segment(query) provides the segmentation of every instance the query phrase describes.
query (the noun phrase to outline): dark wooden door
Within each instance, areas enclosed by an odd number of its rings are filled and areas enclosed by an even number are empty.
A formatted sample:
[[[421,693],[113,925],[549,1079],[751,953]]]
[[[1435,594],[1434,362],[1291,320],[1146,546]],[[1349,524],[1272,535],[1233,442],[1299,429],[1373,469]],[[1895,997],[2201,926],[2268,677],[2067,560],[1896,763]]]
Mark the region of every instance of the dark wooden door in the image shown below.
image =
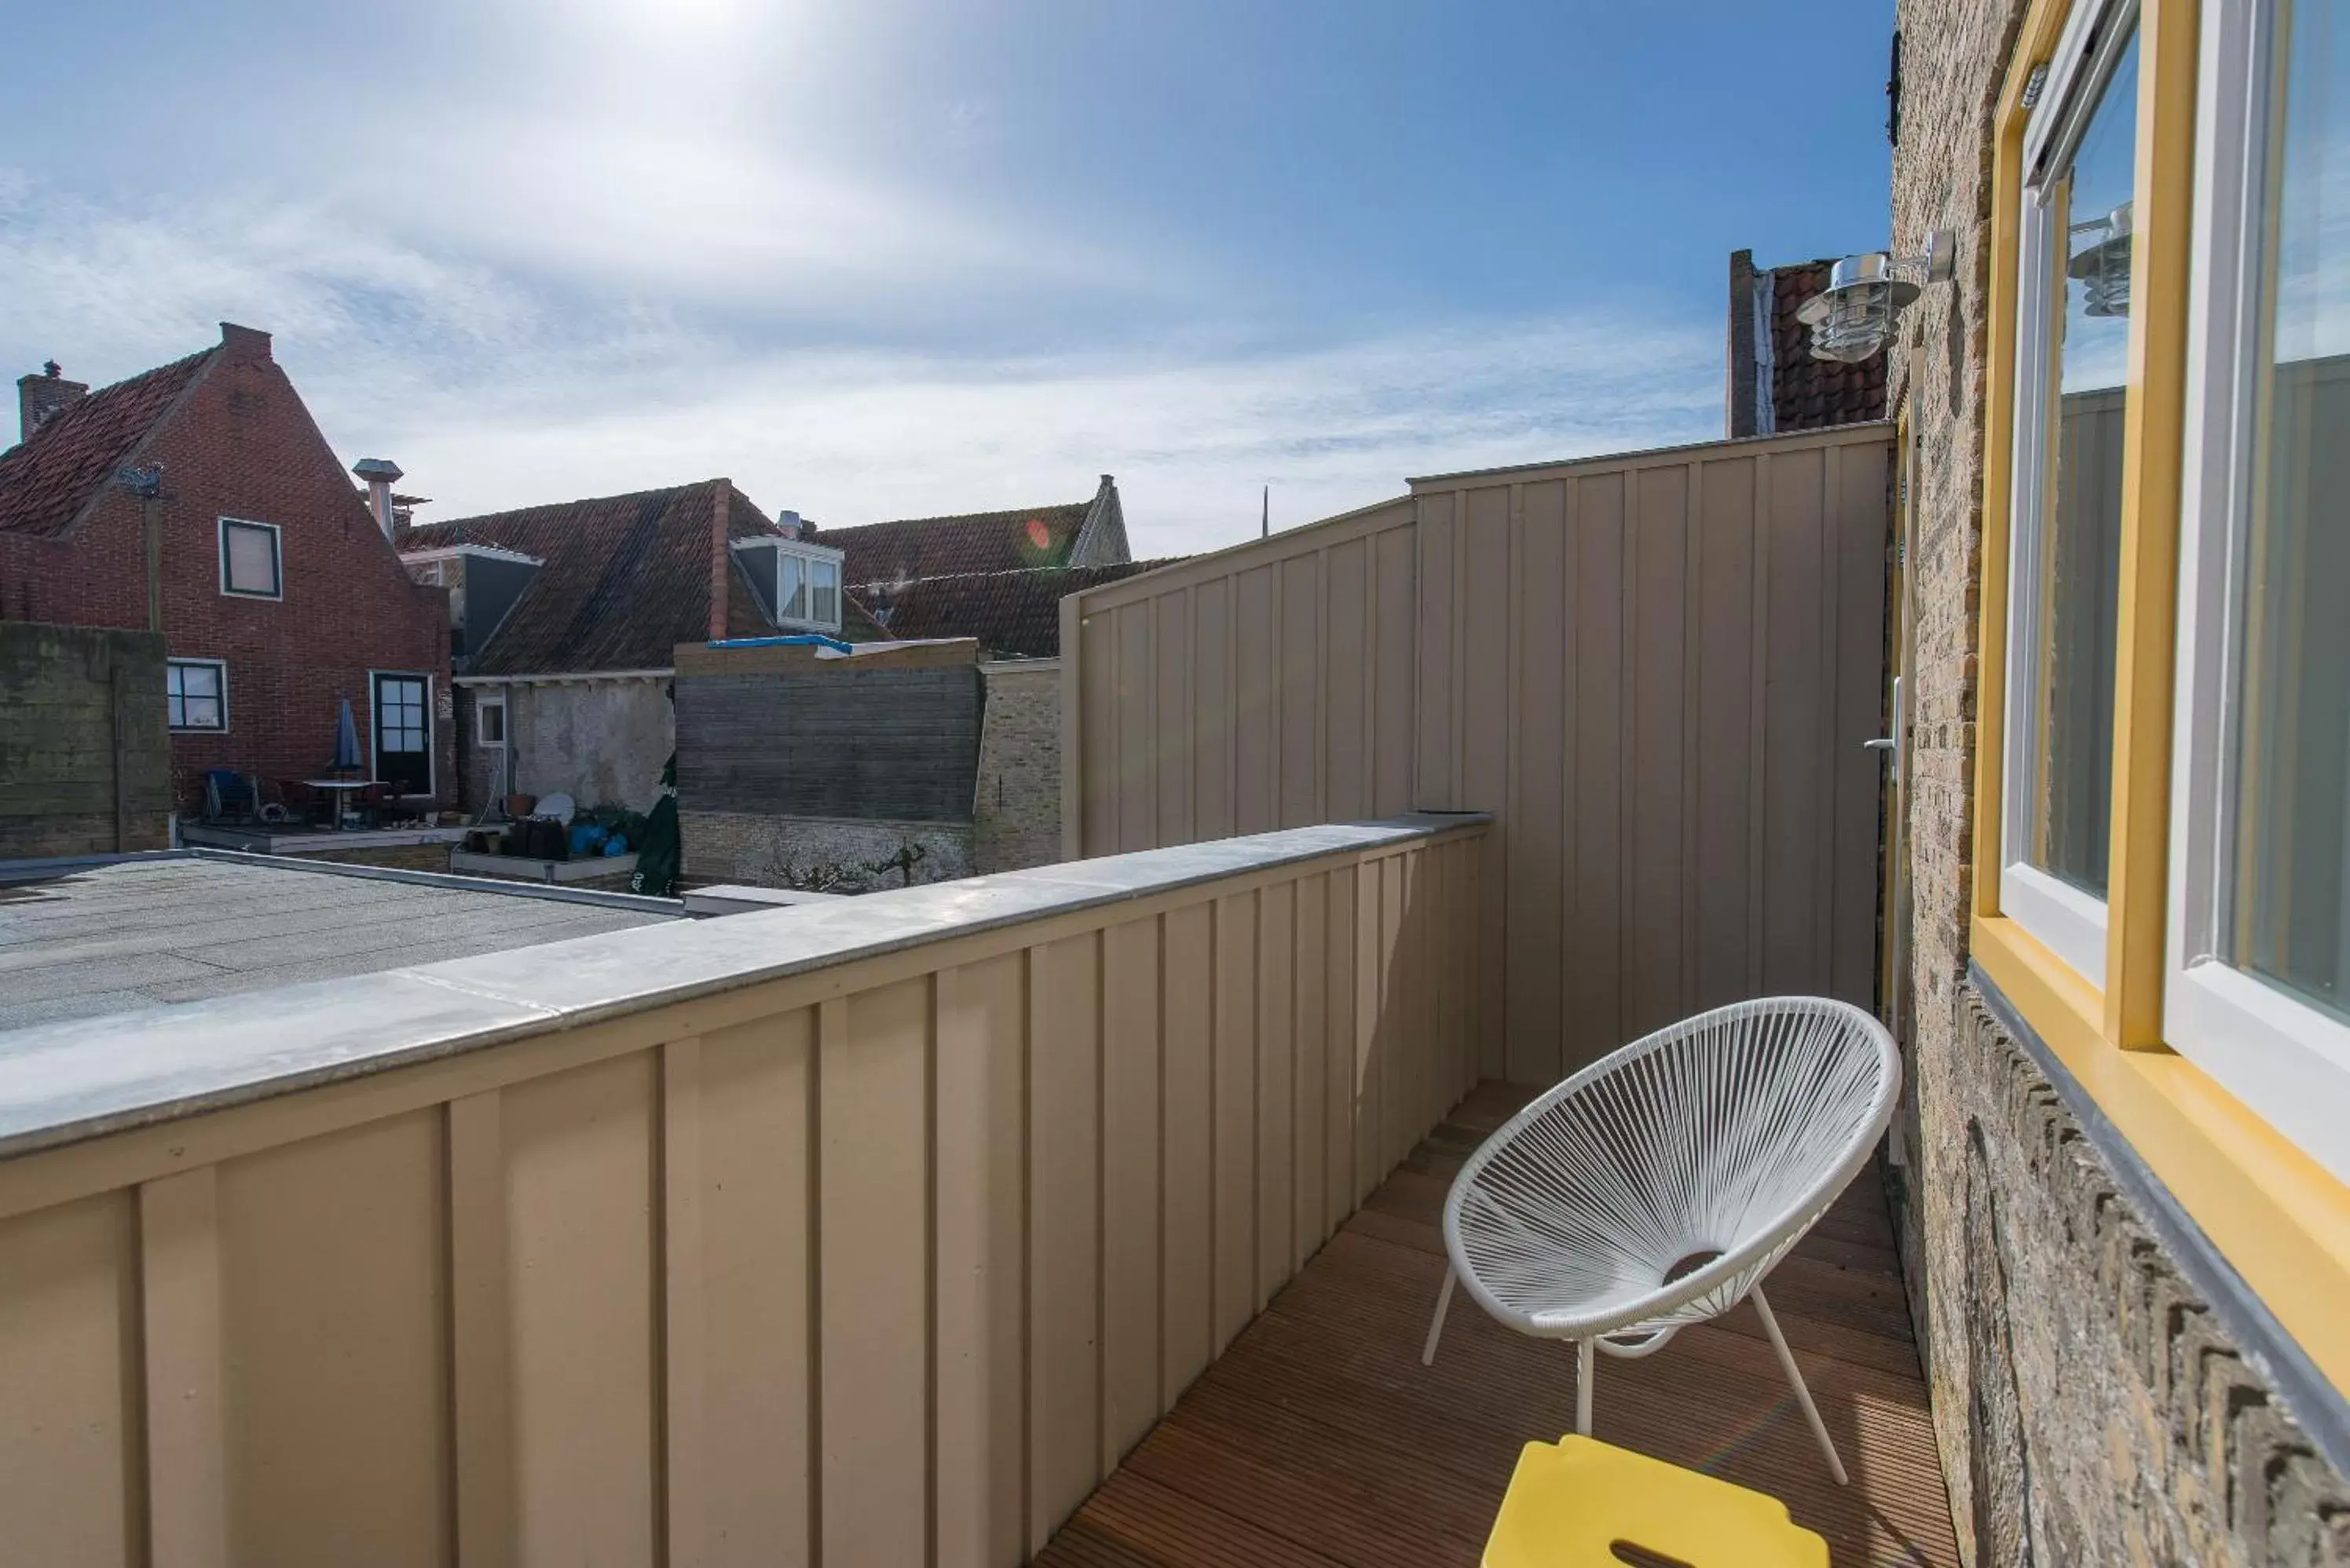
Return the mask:
[[[424,676],[382,673],[373,676],[373,704],[376,754],[375,777],[394,786],[401,795],[429,795],[432,793],[430,686]]]

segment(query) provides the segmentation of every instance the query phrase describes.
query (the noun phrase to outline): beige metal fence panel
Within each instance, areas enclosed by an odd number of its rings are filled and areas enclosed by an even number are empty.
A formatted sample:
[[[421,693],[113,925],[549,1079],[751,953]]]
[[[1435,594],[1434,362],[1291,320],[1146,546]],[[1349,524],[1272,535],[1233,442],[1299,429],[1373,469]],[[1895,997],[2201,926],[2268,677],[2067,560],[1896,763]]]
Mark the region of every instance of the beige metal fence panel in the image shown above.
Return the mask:
[[[989,880],[993,898],[1039,887],[1050,906],[1003,925],[958,928],[959,888],[911,889],[871,915],[936,908],[936,925],[787,973],[662,999],[663,978],[723,942],[746,954],[822,940],[827,911],[792,910],[620,933],[500,957],[496,984],[525,997],[529,962],[567,973],[599,954],[642,972],[645,998],[599,998],[578,1018],[521,1014],[472,976],[375,980],[485,1012],[478,1048],[97,1137],[0,1141],[0,1559],[83,1564],[952,1563],[1009,1568],[1036,1549],[1471,1082],[1464,1025],[1485,825],[1421,821],[1376,832],[1326,829],[1112,868],[1055,867]],[[347,992],[318,990],[318,1033],[354,1037]],[[152,1036],[203,1012],[116,1023]]]
[[[1488,811],[1496,816],[1471,941],[1484,1028],[1475,1065],[1484,1074],[1546,1084],[1648,1029],[1718,1002],[1781,991],[1872,1001],[1879,764],[1861,745],[1881,724],[1890,427],[1866,426],[1417,481],[1409,496],[1084,593],[1065,602],[1065,648],[1074,648],[1064,767],[1066,849],[1071,856],[1191,841],[1305,821],[1344,821],[1409,809]]]

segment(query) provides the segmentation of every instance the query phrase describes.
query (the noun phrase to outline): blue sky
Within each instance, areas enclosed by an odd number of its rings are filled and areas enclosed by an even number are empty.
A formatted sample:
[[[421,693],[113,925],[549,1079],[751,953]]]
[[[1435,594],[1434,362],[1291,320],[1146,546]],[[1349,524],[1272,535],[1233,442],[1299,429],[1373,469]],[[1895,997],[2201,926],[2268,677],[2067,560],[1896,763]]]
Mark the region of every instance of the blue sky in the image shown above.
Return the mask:
[[[1254,532],[1259,485],[1272,483],[1276,526],[1398,493],[1406,474],[1699,439],[1719,433],[1726,254],[1748,245],[1764,264],[1880,245],[1888,224],[1882,90],[1892,5],[1325,4],[660,0],[147,6],[81,2],[9,8],[0,90],[0,361],[12,378],[52,356],[93,383],[203,347],[224,317],[266,328],[338,453],[394,457],[440,515],[729,474],[761,504],[835,523],[1079,498],[1117,472],[1139,553],[1198,550]]]

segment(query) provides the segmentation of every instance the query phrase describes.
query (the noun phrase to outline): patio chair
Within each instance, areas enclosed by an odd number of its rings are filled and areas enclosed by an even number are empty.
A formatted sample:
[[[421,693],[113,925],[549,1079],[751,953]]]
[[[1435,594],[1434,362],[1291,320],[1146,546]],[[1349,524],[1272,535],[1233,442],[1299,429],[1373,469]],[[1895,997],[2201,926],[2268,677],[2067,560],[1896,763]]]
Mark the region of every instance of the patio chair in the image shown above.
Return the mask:
[[[1431,1365],[1457,1282],[1492,1315],[1524,1334],[1575,1341],[1577,1353],[1576,1432],[1591,1434],[1595,1348],[1626,1359],[1653,1354],[1684,1326],[1721,1315],[1749,1297],[1837,1482],[1847,1476],[1760,1284],[1869,1159],[1889,1120],[1901,1076],[1898,1051],[1884,1026],[1857,1007],[1821,998],[1779,998],[1733,1004],[1684,1021],[1626,1046],[1548,1090],[1495,1132],[1466,1162],[1447,1196],[1442,1225],[1450,1264],[1421,1357]]]
[[[203,822],[208,825],[238,825],[257,822],[261,796],[257,778],[233,769],[218,768],[206,770]]]

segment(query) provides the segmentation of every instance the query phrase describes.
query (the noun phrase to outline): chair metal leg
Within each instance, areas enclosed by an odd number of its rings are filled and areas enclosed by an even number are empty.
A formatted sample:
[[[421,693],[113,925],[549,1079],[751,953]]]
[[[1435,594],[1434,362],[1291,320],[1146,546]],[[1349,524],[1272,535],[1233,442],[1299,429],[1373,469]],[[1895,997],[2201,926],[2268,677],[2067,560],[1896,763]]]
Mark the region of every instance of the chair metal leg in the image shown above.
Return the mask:
[[[1596,1372],[1595,1341],[1587,1339],[1576,1342],[1577,1364],[1576,1401],[1576,1433],[1586,1438],[1592,1434],[1595,1377]]]
[[[1840,1485],[1848,1485],[1848,1476],[1760,1286],[1752,1291],[1752,1298],[1769,1339],[1788,1378],[1836,1482]]]
[[[1423,1366],[1431,1366],[1444,1324],[1456,1283],[1456,1278],[1449,1263],[1431,1324],[1424,1344],[1422,1358]]]

